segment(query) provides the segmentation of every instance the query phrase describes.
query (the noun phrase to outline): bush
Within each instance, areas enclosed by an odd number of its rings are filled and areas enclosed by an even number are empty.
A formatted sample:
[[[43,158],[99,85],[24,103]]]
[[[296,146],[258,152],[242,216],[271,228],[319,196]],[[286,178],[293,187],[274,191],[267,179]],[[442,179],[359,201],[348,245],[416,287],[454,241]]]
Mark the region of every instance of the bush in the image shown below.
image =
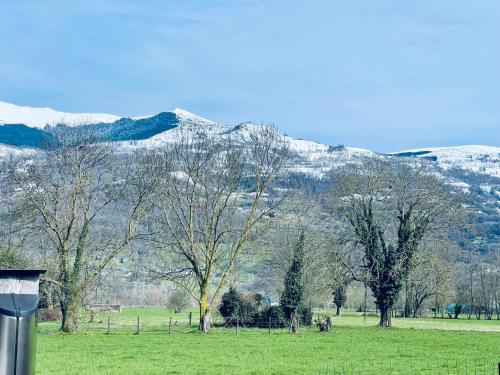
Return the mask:
[[[44,308],[39,310],[38,311],[37,321],[40,322],[48,322],[57,321],[61,319],[61,314],[60,310],[51,308]]]
[[[326,316],[325,315],[321,316],[318,316],[318,317],[315,321],[316,326],[318,327],[320,332],[330,332],[332,329],[332,320],[330,316]]]
[[[254,320],[254,326],[260,328],[269,328],[269,321],[271,318],[271,328],[285,328],[287,325],[287,321],[284,314],[283,309],[279,306],[267,306],[262,309],[256,316]]]
[[[252,321],[257,312],[256,304],[253,304],[246,299],[244,295],[236,291],[235,287],[230,287],[229,291],[223,295],[221,303],[219,307],[219,311],[227,324],[236,324],[236,320],[244,324]]]
[[[267,328],[271,322],[271,328],[284,328],[288,326],[288,321],[282,306],[270,306],[263,303],[263,296],[258,293],[246,296],[236,291],[235,287],[230,287],[229,291],[222,296],[221,303],[219,307],[219,311],[225,322],[223,323],[227,326],[235,326],[237,321],[239,325],[248,327]],[[313,314],[311,305],[310,306],[299,309],[300,319],[301,324],[309,326],[312,325]]]
[[[283,310],[280,306],[268,306],[263,303],[264,297],[258,293],[246,296],[236,291],[235,287],[230,287],[229,291],[223,295],[221,303],[219,307],[219,311],[225,321],[225,325],[235,326],[237,321],[241,325],[249,327],[269,328],[269,320],[271,320],[271,328],[283,328],[287,326],[285,316]]]

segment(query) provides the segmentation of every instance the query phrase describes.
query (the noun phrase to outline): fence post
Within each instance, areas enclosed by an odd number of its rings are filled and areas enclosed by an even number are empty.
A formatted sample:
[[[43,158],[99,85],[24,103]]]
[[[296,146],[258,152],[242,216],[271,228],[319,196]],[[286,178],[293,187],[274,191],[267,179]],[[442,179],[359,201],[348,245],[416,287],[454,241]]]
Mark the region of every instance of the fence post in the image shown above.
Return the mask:
[[[110,316],[108,312],[107,321],[107,334],[110,334]]]
[[[498,375],[500,375],[500,361],[498,364]]]
[[[189,312],[189,326],[193,325],[192,324],[192,312]]]
[[[140,332],[140,319],[138,315],[137,317],[136,332],[136,334],[139,334]]]
[[[172,317],[169,318],[169,319],[168,334],[171,334]]]
[[[269,317],[268,326],[268,334],[271,334],[271,317]]]

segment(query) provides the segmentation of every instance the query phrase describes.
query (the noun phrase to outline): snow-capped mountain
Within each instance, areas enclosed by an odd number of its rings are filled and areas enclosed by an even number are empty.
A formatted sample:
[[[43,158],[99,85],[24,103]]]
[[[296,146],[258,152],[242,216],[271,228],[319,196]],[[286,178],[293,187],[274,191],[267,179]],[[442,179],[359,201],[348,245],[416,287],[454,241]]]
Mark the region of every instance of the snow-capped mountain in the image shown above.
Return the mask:
[[[178,108],[153,115],[127,118],[114,115],[85,113],[77,114],[60,112],[47,108],[31,108],[0,102],[0,160],[12,156],[29,155],[40,151],[58,141],[55,132],[61,127],[69,131],[90,130],[104,142],[113,142],[121,152],[130,152],[139,149],[160,148],[170,143],[176,142],[191,132],[205,132],[217,137],[231,137],[244,143],[264,125],[247,122],[236,125],[228,125],[209,120]],[[478,236],[482,238],[483,247],[490,243],[500,243],[500,169],[500,148],[485,146],[466,146],[413,149],[390,154],[379,154],[362,148],[348,147],[342,145],[332,146],[284,135],[291,149],[296,156],[287,168],[288,172],[322,189],[322,178],[332,171],[340,169],[348,164],[359,163],[362,157],[378,155],[384,158],[396,158],[410,161],[416,159],[423,160],[429,167],[431,172],[442,178],[444,182],[468,193],[478,211],[477,219],[480,224]]]
[[[158,134],[150,138],[132,142],[124,141],[118,144],[119,149],[123,151],[131,151],[139,149],[146,149],[159,148],[168,144],[177,142],[184,136],[201,131],[217,137],[230,137],[243,143],[249,140],[252,134],[256,134],[263,125],[247,122],[232,126],[225,125],[201,118],[186,111],[177,109],[173,112],[178,118],[178,126]],[[294,164],[287,169],[291,172],[301,173],[313,177],[323,177],[327,172],[355,161],[362,156],[374,155],[375,153],[365,149],[341,146],[334,147],[316,142],[294,138],[287,135],[282,135],[296,157]]]
[[[116,142],[118,147],[124,151],[128,151],[140,148],[153,148],[177,141],[183,134],[202,131],[220,137],[236,137],[244,142],[263,125],[246,122],[233,126],[215,122],[178,108],[153,115],[128,118],[110,114],[92,113],[66,113],[47,108],[38,108],[24,107],[0,101],[0,145],[0,156],[41,149],[55,141],[54,130],[60,127],[75,128],[88,128],[97,134],[103,141]],[[456,169],[469,173],[484,175],[494,178],[500,178],[500,148],[485,146],[459,146],[457,147],[425,148],[403,151],[392,154],[388,157],[413,157],[426,159],[442,173]],[[377,154],[365,149],[341,146],[331,146],[312,141],[299,139],[284,135],[292,150],[298,157],[288,170],[319,178],[332,170],[357,161],[362,157]],[[461,184],[462,180],[450,182]]]
[[[76,126],[89,123],[111,123],[116,121],[121,118],[115,115],[98,113],[71,113],[59,112],[49,108],[35,108],[15,105],[6,102],[0,101],[0,125],[7,124],[23,124],[29,127],[42,129],[48,125],[55,125],[64,123],[69,126]]]

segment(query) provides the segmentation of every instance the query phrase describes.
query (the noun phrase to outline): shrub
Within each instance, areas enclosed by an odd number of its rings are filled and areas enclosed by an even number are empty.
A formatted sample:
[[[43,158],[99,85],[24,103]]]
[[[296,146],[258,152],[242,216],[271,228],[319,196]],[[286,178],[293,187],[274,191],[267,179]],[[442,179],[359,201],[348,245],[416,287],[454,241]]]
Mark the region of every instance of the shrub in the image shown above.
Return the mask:
[[[269,328],[269,320],[271,320],[271,328],[285,328],[287,325],[287,320],[281,307],[282,306],[267,306],[262,309],[256,316],[254,320],[254,326],[260,328]]]
[[[320,332],[330,332],[332,329],[332,321],[331,317],[327,315],[328,316],[322,315],[324,316],[318,316],[318,318],[314,320],[317,327],[318,327]]]
[[[44,308],[39,310],[38,311],[37,321],[40,322],[48,322],[57,321],[61,319],[61,313],[59,309],[48,308]]]
[[[235,287],[231,287],[222,297],[219,308],[219,312],[224,319],[225,326],[235,326],[237,322],[241,325],[249,327],[266,328],[271,324],[271,328],[284,328],[288,326],[288,320],[282,307],[266,305],[263,302],[264,299],[262,295],[258,294],[245,295],[236,291]],[[312,325],[312,320],[313,316],[311,306],[299,309],[300,321],[302,325]]]
[[[237,320],[242,323],[248,323],[252,321],[257,312],[257,308],[240,293],[236,291],[235,287],[230,287],[229,291],[225,293],[222,297],[221,303],[219,307],[219,311],[225,320],[226,324],[231,324]]]

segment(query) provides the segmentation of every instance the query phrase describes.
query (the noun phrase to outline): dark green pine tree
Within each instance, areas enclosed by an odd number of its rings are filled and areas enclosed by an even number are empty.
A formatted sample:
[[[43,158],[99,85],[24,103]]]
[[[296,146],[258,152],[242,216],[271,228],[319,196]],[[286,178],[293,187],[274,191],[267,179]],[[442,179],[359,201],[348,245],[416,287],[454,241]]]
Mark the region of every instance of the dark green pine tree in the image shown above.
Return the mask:
[[[297,323],[298,312],[303,302],[303,285],[302,274],[304,258],[304,248],[305,236],[302,231],[294,248],[293,259],[285,278],[283,291],[280,298],[280,304],[283,310],[285,316],[289,323],[289,326],[292,332],[296,332],[298,328]]]
[[[220,305],[219,310],[222,316],[228,321],[237,319],[241,319],[243,297],[241,295],[234,286],[230,286],[229,291],[222,296],[222,300]]]
[[[333,294],[334,294],[334,298],[333,300],[336,306],[336,315],[339,316],[341,311],[341,309],[344,305],[346,301],[346,291],[344,285],[339,285],[341,286],[336,287]]]

